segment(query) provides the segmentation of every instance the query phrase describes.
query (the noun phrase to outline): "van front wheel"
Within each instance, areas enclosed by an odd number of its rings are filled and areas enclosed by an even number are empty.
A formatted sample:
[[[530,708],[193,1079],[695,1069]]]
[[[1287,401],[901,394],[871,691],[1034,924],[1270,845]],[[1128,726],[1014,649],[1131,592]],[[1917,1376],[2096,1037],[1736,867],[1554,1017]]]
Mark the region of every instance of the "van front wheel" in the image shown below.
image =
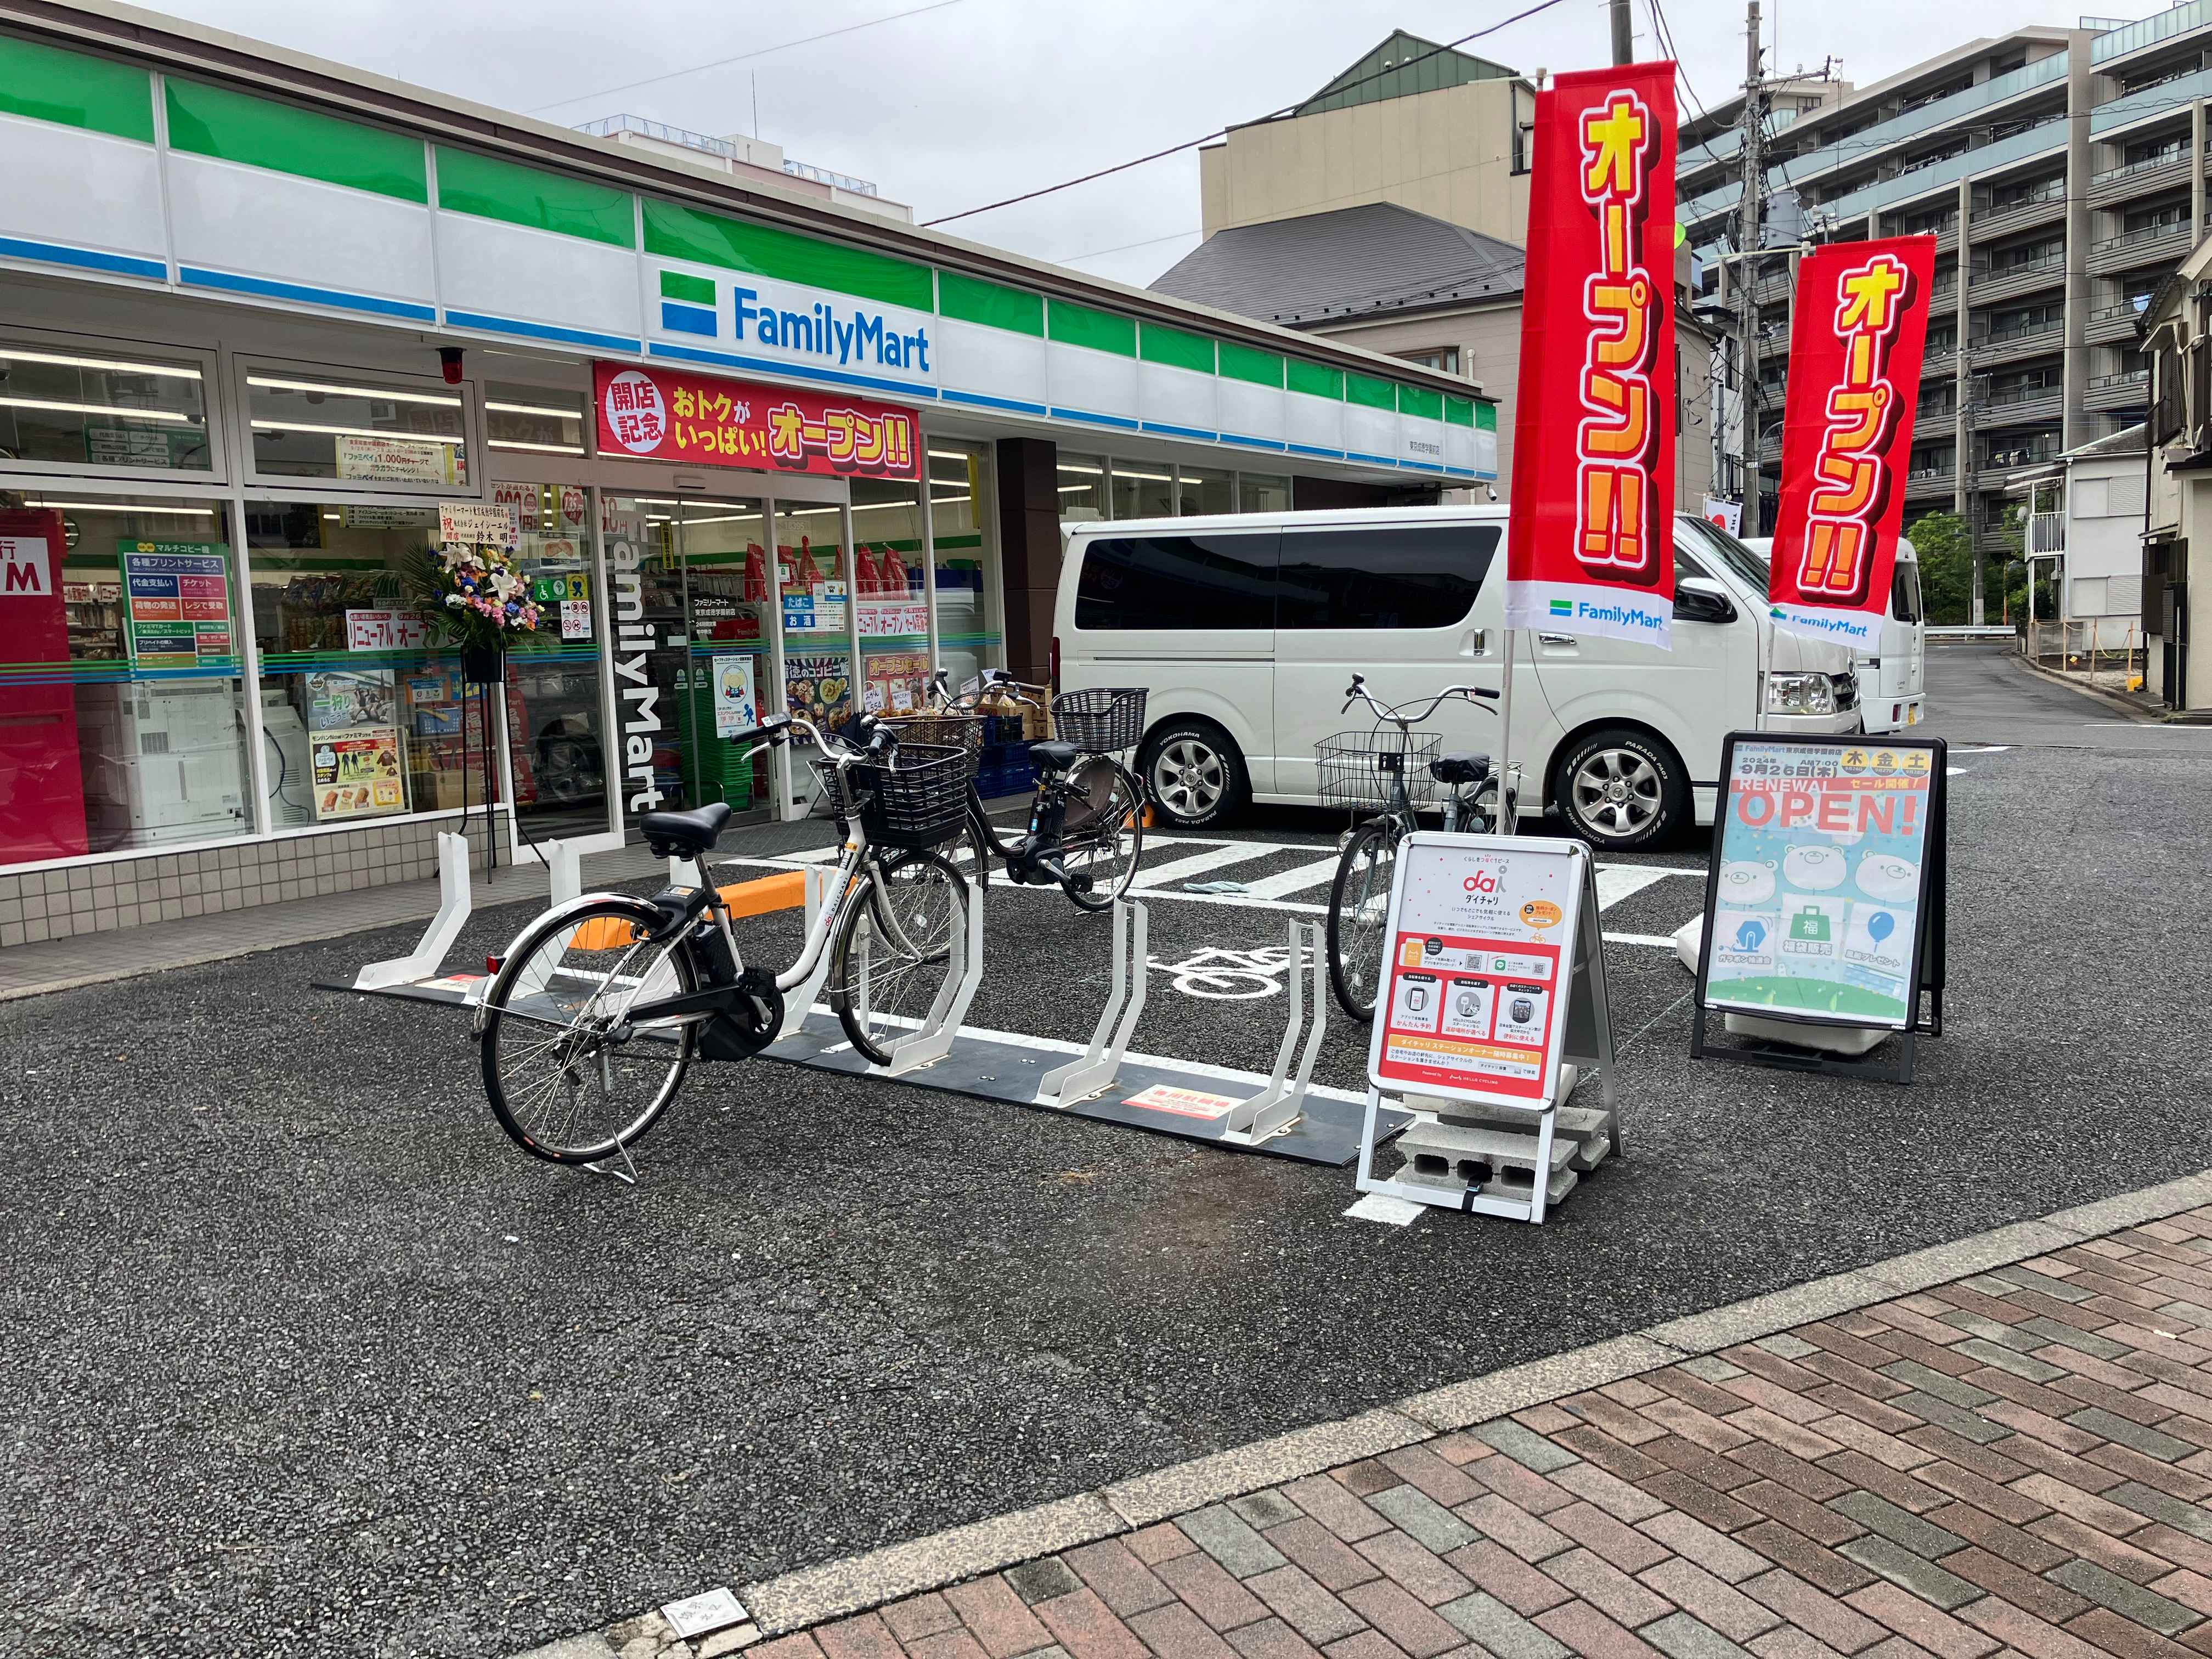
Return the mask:
[[[1249,782],[1242,756],[1221,728],[1204,720],[1183,719],[1167,722],[1146,744],[1139,770],[1146,791],[1170,826],[1186,830],[1212,828],[1227,821],[1247,799]]]
[[[1573,831],[1600,849],[1616,852],[1647,850],[1676,836],[1689,820],[1690,794],[1681,763],[1669,746],[1638,731],[1620,727],[1601,729],[1578,741],[1562,760],[1553,797]]]

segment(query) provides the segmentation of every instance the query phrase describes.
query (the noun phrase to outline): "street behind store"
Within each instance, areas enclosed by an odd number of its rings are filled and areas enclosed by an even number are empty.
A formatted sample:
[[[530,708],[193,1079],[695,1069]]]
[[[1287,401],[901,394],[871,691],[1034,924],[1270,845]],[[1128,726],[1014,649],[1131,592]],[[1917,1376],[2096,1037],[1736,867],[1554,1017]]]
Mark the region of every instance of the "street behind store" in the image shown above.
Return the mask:
[[[2203,1163],[2195,1014],[2140,988],[2185,982],[2211,921],[2201,882],[2174,882],[2176,849],[2203,845],[2210,771],[2188,737],[2163,750],[2103,741],[2101,704],[2060,703],[2034,732],[1998,725],[2022,672],[1987,653],[1937,654],[1935,730],[1953,738],[1951,967],[1946,1036],[1925,1043],[1911,1090],[1694,1065],[1686,1056],[1688,976],[1652,944],[1698,907],[1694,875],[1654,876],[1605,911],[1629,1154],[1591,1175],[1541,1229],[1436,1213],[1403,1228],[1347,1218],[1352,1176],[942,1094],[759,1062],[700,1069],[641,1150],[635,1190],[526,1161],[489,1121],[462,1022],[448,1012],[311,988],[413,943],[397,929],[8,1005],[0,1137],[14,1191],[0,1218],[5,1388],[17,1429],[0,1478],[0,1645],[30,1653],[511,1652],[718,1583],[739,1583],[1041,1500],[1907,1249],[2191,1171]],[[1170,894],[1153,898],[1151,997],[1133,1047],[1227,1066],[1267,1066],[1285,1012],[1281,995],[1234,995],[1193,969],[1263,965],[1283,941],[1283,909]],[[992,887],[989,972],[969,1023],[1081,1042],[1102,998],[1106,930],[1054,893]],[[1332,826],[1316,814],[1269,814],[1247,832],[1278,849],[1214,872],[1253,884],[1322,857]],[[1365,1031],[1333,1024],[1319,1080],[1357,1085]],[[453,959],[497,950],[533,907],[478,915]],[[776,959],[797,927],[789,914],[748,922],[747,949]],[[805,830],[738,837],[736,854],[781,856]],[[1158,840],[1148,869],[1221,844]],[[1700,869],[1695,843],[1645,863]]]

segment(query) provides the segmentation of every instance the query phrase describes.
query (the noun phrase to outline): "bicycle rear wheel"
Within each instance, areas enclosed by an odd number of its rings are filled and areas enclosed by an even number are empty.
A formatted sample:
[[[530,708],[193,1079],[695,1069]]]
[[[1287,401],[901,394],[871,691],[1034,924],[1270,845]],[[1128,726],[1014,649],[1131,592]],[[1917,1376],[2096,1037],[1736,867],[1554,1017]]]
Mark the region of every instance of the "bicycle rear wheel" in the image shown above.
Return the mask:
[[[678,1021],[631,1026],[627,1012],[634,1003],[690,992],[696,984],[692,960],[679,939],[647,940],[656,915],[636,901],[611,897],[537,923],[514,944],[487,991],[479,1054],[487,1098],[501,1128],[527,1153],[559,1164],[592,1164],[635,1143],[648,1130],[677,1093],[695,1050],[696,1025]]]
[[[1337,1001],[1354,1019],[1370,1019],[1374,1013],[1400,836],[1400,826],[1388,817],[1374,818],[1357,830],[1341,854],[1331,891],[1326,929],[1331,982]]]
[[[891,1047],[921,1026],[951,975],[951,940],[968,926],[969,889],[957,868],[937,851],[915,850],[891,854],[882,860],[883,884],[854,895],[840,925],[828,983],[830,1000],[855,1050],[874,1064],[887,1064]]]
[[[1069,898],[1080,908],[1102,912],[1127,893],[1137,872],[1143,842],[1143,795],[1136,779],[1125,769],[1103,757],[1089,757],[1078,765],[1068,781],[1066,814],[1061,835],[1061,866],[1071,879],[1063,884]]]

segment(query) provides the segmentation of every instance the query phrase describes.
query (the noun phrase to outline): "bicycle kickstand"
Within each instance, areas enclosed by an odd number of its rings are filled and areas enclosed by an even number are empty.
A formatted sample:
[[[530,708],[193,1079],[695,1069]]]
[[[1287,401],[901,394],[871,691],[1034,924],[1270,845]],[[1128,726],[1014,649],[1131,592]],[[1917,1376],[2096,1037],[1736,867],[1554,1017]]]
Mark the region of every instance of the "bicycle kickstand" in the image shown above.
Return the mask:
[[[618,1170],[611,1167],[609,1160],[602,1159],[584,1164],[581,1168],[597,1175],[618,1181],[633,1188],[638,1184],[637,1171],[626,1146],[617,1132],[615,1146],[625,1168]]]

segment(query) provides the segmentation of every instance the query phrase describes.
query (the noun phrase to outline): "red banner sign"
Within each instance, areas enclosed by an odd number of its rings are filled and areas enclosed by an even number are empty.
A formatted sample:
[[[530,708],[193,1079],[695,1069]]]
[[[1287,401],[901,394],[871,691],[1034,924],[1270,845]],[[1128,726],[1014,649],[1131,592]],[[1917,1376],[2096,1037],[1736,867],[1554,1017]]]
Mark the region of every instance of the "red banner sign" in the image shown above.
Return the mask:
[[[650,366],[600,362],[594,366],[599,452],[684,464],[909,479],[920,477],[920,455],[913,411],[835,394],[818,394]]]
[[[1677,392],[1674,318],[1675,118],[1674,63],[1664,62],[1562,75],[1537,96],[1508,556],[1507,624],[1668,644],[1673,599],[1672,527]]]
[[[1784,428],[1780,495],[1771,562],[1770,604],[1778,624],[1871,653],[1879,649],[1881,621],[1887,611],[1903,509],[1902,464],[1909,453],[1925,341],[1936,240],[1931,235],[1823,246],[1804,257],[1797,279]]]

